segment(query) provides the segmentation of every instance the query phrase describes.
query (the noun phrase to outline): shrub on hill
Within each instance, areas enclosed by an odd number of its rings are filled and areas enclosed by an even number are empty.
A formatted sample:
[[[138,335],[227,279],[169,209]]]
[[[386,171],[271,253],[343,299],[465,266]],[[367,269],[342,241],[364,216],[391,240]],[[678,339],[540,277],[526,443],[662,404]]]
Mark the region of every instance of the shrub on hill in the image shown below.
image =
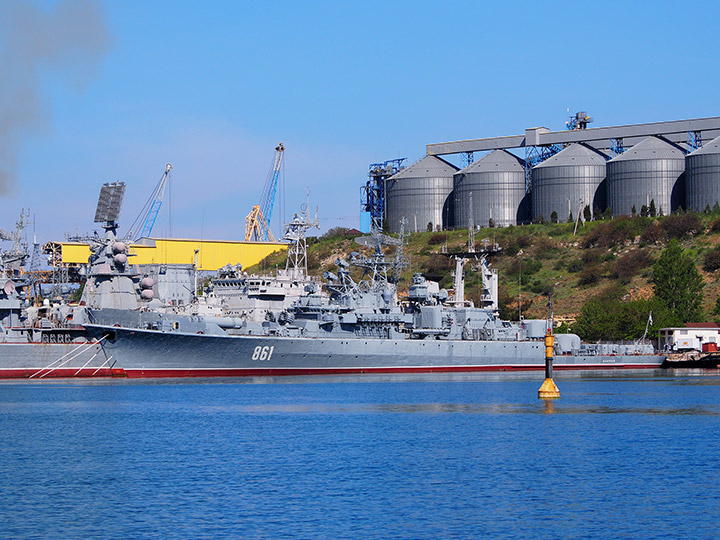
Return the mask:
[[[349,230],[348,228],[339,226],[331,228],[322,235],[321,238],[325,239],[341,237],[345,236]]]
[[[622,283],[627,284],[635,276],[641,273],[653,264],[653,258],[644,250],[634,250],[622,256],[614,262],[611,270],[610,277],[617,279]]]
[[[638,218],[633,218],[624,216],[614,220],[596,225],[590,232],[586,234],[581,243],[582,247],[587,248],[597,247],[606,249],[633,240],[635,236],[641,232],[643,222]]]
[[[710,231],[714,233],[720,232],[720,218],[718,218],[711,224]]]
[[[650,244],[654,244],[662,241],[666,239],[666,234],[665,229],[656,221],[654,221],[644,228],[640,238],[641,242]]]
[[[706,253],[704,258],[703,269],[708,272],[712,272],[720,269],[720,246]]]
[[[662,221],[662,225],[666,232],[669,238],[674,238],[681,239],[686,237],[695,235],[702,231],[702,222],[696,214],[689,214],[681,213],[668,216]]]
[[[581,271],[585,268],[585,263],[581,259],[577,258],[573,258],[567,263],[566,267],[569,273],[577,273]]]
[[[532,256],[538,259],[547,259],[552,257],[557,253],[558,249],[554,242],[549,238],[545,236],[537,236],[530,251]]]
[[[509,264],[507,268],[508,274],[519,275],[517,274],[530,275],[537,273],[542,267],[542,262],[538,260],[523,258],[514,258]]]
[[[586,267],[579,275],[578,280],[578,285],[582,286],[586,286],[594,284],[598,282],[603,276],[603,271],[602,266],[598,264],[594,264]]]
[[[444,243],[448,235],[444,234],[433,234],[428,240],[428,245],[439,245]]]

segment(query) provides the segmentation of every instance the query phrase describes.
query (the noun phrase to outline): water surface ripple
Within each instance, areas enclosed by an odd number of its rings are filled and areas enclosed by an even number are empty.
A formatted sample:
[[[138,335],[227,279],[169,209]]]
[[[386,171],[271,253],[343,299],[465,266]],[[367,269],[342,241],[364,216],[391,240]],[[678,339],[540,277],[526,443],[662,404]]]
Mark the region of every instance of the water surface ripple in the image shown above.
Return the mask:
[[[719,376],[709,371],[667,375],[577,376],[558,379],[562,399],[547,403],[537,400],[538,376],[510,377],[319,378],[249,381],[225,380],[184,381],[20,382],[0,384],[0,537],[18,539],[223,538],[716,538],[720,499]]]

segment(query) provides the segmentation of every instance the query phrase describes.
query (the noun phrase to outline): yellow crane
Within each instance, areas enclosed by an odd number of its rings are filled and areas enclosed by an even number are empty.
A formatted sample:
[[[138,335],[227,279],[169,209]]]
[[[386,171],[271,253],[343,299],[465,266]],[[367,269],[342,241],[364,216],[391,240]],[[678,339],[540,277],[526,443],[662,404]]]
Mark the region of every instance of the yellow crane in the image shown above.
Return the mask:
[[[284,150],[284,146],[281,141],[275,149],[275,154],[273,160],[261,197],[259,204],[254,205],[250,213],[246,216],[245,223],[245,241],[268,242],[275,242],[275,239],[270,229],[270,222],[276,194],[280,171]]]

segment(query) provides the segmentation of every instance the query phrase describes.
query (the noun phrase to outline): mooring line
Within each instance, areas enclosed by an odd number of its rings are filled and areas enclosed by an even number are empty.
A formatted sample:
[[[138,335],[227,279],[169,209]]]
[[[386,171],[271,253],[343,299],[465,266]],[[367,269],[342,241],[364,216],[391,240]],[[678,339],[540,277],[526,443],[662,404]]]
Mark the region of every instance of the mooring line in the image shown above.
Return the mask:
[[[113,357],[112,355],[108,358],[107,358],[106,362],[96,369],[95,371],[91,376],[91,377],[95,376],[96,373],[107,364],[108,364]]]
[[[48,370],[52,365],[58,364],[38,378],[42,378],[56,369],[57,369],[68,362],[79,356],[88,350],[93,346],[100,343],[105,337],[104,335],[101,339],[95,342],[89,342],[80,344],[80,345],[31,375],[29,378],[33,378],[44,371]],[[58,363],[66,357],[74,353],[85,346],[85,348],[70,358],[59,364]]]
[[[78,375],[82,370],[86,368],[99,353],[102,349],[102,348],[99,350],[80,368],[78,370],[73,376],[74,377]]]

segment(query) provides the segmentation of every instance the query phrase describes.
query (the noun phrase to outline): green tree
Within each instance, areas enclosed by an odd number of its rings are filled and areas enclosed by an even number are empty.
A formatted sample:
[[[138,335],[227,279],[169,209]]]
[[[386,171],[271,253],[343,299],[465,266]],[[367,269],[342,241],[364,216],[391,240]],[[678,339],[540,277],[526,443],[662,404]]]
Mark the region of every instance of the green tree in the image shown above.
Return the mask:
[[[591,221],[592,217],[592,213],[590,208],[587,204],[583,210],[583,216],[585,221]]]
[[[623,289],[619,287],[612,287],[584,304],[579,318],[572,326],[572,331],[578,334],[585,341],[598,341],[607,340],[614,341],[639,339],[644,333],[651,312],[654,324],[648,328],[648,338],[653,339],[657,337],[657,329],[680,324],[661,300],[655,297],[646,300],[622,301],[619,296],[623,294]]]
[[[654,199],[651,199],[650,205],[648,210],[649,212],[649,216],[652,217],[656,217],[657,214],[656,207]]]
[[[551,214],[551,222],[554,223],[558,223],[558,215],[556,211],[554,209]]]
[[[672,239],[653,266],[651,281],[654,286],[654,293],[668,308],[671,314],[681,322],[698,321],[701,316],[702,292],[704,285],[703,280],[690,256],[686,254],[676,239]]]

